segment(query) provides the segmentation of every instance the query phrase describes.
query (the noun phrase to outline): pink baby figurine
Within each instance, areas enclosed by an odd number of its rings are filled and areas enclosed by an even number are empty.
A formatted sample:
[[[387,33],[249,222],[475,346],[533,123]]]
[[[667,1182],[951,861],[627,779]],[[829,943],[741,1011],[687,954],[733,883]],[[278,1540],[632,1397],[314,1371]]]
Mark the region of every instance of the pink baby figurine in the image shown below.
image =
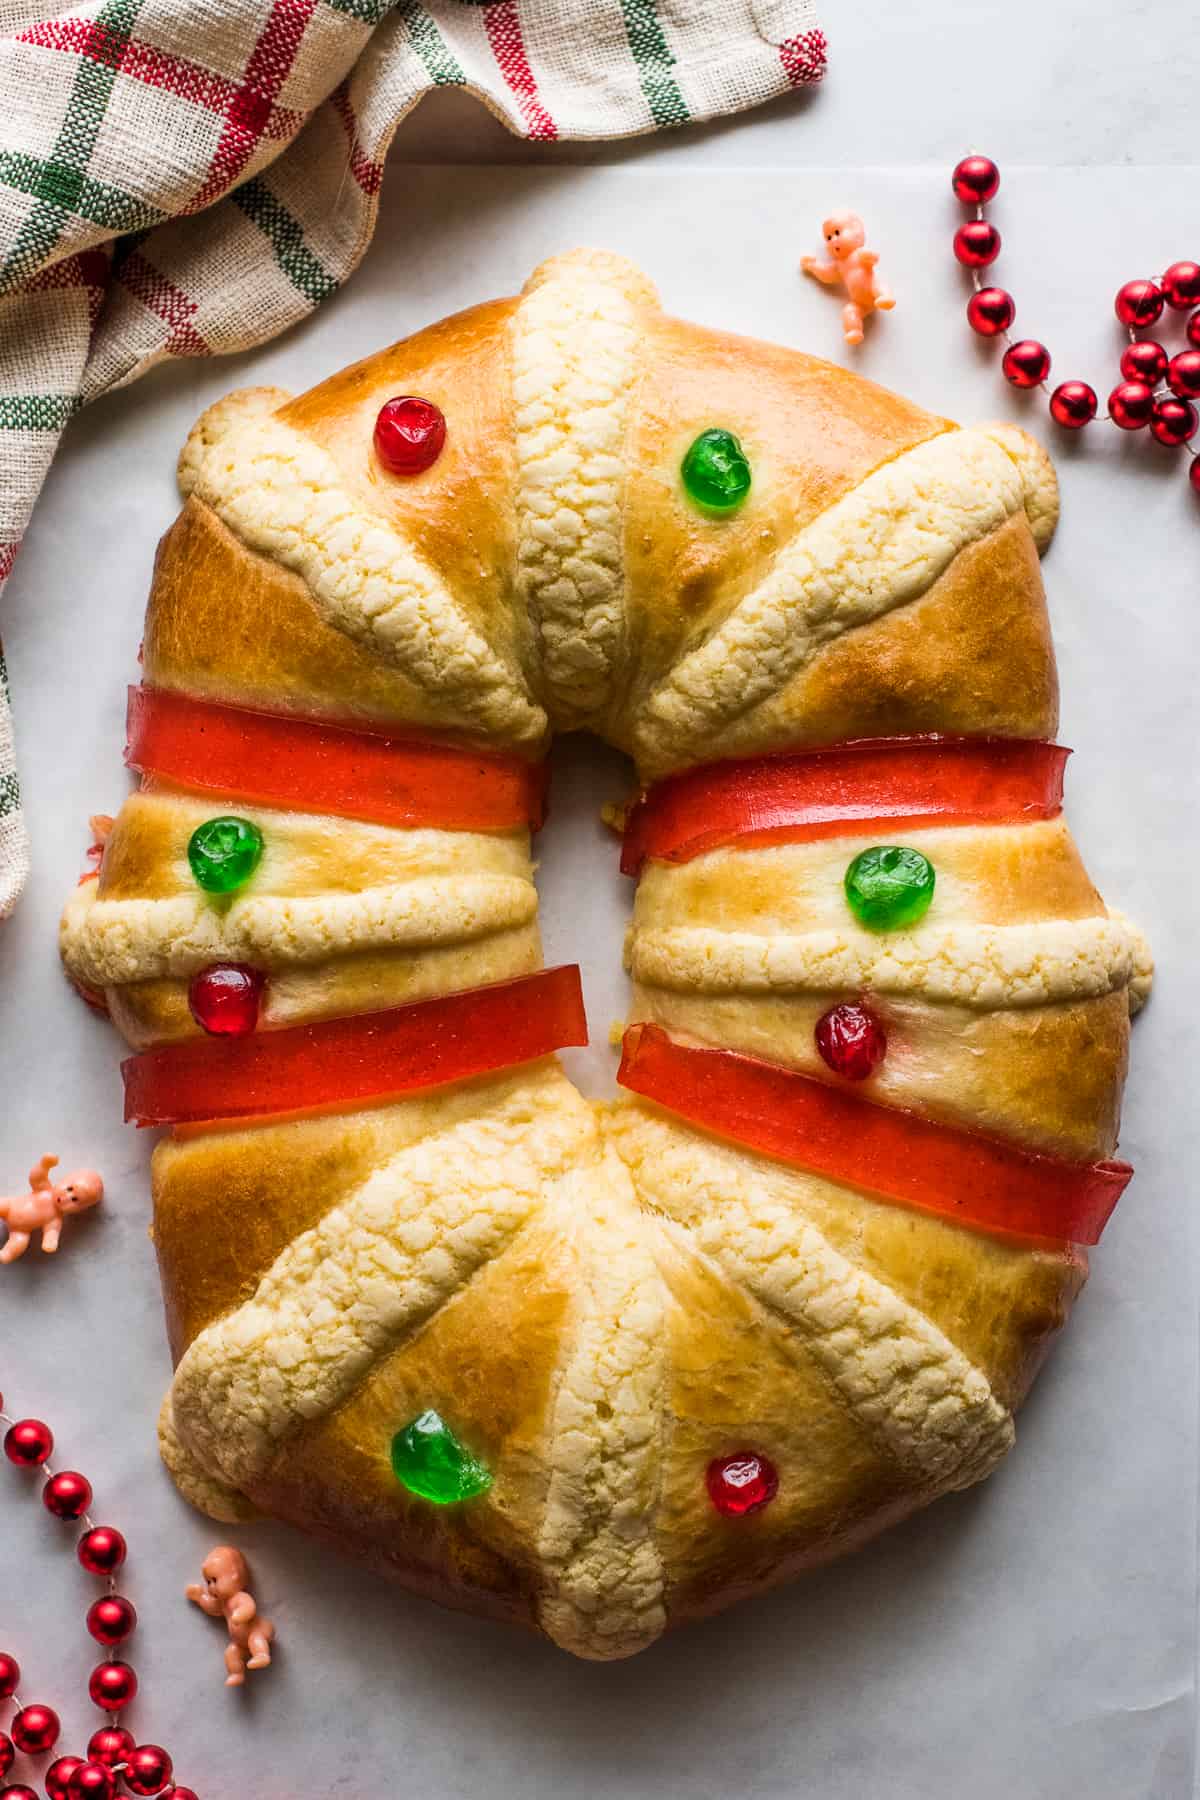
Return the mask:
[[[248,1590],[249,1572],[245,1557],[235,1548],[221,1545],[211,1551],[202,1566],[204,1585],[189,1583],[185,1595],[210,1617],[226,1619],[230,1641],[225,1652],[226,1686],[238,1686],[244,1683],[245,1671],[267,1667],[271,1661],[270,1646],[275,1634],[272,1623],[258,1614],[255,1600]]]
[[[0,1198],[0,1219],[8,1225],[8,1236],[0,1255],[0,1264],[12,1263],[23,1255],[29,1246],[32,1233],[40,1229],[42,1251],[53,1254],[59,1246],[64,1216],[84,1211],[103,1199],[103,1183],[99,1174],[91,1170],[77,1170],[57,1185],[49,1180],[49,1172],[60,1160],[55,1156],[46,1154],[30,1172],[30,1190],[27,1194]]]
[[[842,283],[848,298],[842,314],[845,342],[856,345],[863,341],[865,319],[872,311],[893,309],[896,300],[875,273],[879,254],[865,248],[865,228],[861,219],[851,211],[837,211],[825,220],[822,228],[827,254],[825,261],[808,255],[801,258],[801,270],[829,287]]]

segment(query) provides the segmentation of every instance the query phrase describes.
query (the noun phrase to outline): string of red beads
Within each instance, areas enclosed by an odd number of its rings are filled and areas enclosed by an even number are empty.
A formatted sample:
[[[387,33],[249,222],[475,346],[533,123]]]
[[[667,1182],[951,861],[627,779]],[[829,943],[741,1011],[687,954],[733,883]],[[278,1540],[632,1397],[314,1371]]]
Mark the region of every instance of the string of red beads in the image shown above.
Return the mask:
[[[1192,402],[1200,397],[1200,263],[1184,259],[1171,265],[1159,278],[1126,281],[1115,296],[1114,311],[1131,339],[1121,359],[1121,380],[1109,394],[1105,418],[1125,432],[1146,429],[1161,444],[1175,449],[1190,444],[1200,429],[1200,416]],[[1001,236],[982,211],[1000,188],[1000,172],[991,158],[973,154],[961,160],[952,173],[952,188],[959,201],[975,208],[975,217],[958,228],[953,245],[956,258],[971,274],[973,290],[966,308],[969,325],[979,336],[1003,338],[1006,346],[1001,366],[1005,377],[1017,389],[1041,388],[1049,394],[1049,410],[1056,423],[1068,431],[1081,429],[1097,417],[1100,405],[1095,389],[1083,380],[1067,380],[1049,389],[1050,352],[1038,339],[1011,340],[1008,335],[1017,309],[1009,291],[983,283],[979,270],[990,267],[1000,254]],[[1169,358],[1162,344],[1135,335],[1156,325],[1166,307],[1191,314],[1185,327],[1189,348]],[[1189,472],[1191,487],[1200,496],[1200,455],[1192,451]]]
[[[137,1614],[131,1602],[116,1592],[115,1573],[127,1559],[127,1540],[115,1527],[96,1524],[87,1514],[94,1494],[89,1480],[77,1471],[56,1471],[49,1466],[55,1437],[43,1420],[9,1418],[0,1399],[0,1424],[5,1425],[4,1454],[16,1468],[43,1471],[42,1501],[51,1514],[66,1522],[81,1521],[84,1528],[75,1549],[79,1563],[89,1573],[106,1580],[107,1592],[92,1603],[87,1615],[88,1633],[110,1653],[91,1673],[88,1690],[93,1702],[110,1715],[107,1724],[91,1735],[85,1756],[62,1755],[49,1765],[42,1779],[48,1800],[116,1800],[119,1791],[164,1800],[198,1800],[192,1789],[173,1785],[173,1759],[160,1745],[141,1744],[118,1723],[120,1710],[133,1700],[138,1686],[135,1670],[114,1654],[136,1628]],[[18,1752],[27,1756],[44,1756],[56,1747],[62,1730],[54,1709],[40,1702],[23,1704],[17,1693],[22,1673],[14,1656],[0,1651],[0,1703],[12,1700],[15,1711],[7,1733],[0,1732],[0,1780],[6,1776]],[[0,1787],[0,1800],[39,1800],[33,1789],[19,1783]]]

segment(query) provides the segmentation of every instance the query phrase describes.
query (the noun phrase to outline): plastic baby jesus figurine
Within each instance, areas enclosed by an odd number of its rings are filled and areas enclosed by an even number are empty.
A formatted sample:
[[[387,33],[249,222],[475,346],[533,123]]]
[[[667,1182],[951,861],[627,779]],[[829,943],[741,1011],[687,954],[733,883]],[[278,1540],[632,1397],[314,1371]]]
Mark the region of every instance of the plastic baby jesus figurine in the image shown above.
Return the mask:
[[[246,1671],[268,1667],[271,1661],[270,1647],[275,1635],[273,1624],[258,1614],[256,1602],[248,1590],[249,1570],[244,1556],[235,1548],[221,1545],[211,1551],[201,1567],[205,1585],[189,1584],[185,1596],[211,1617],[226,1619],[230,1641],[225,1652],[226,1686],[239,1686],[244,1683]]]
[[[29,1174],[30,1191],[24,1195],[0,1197],[0,1219],[8,1225],[8,1236],[0,1255],[0,1264],[12,1263],[23,1255],[29,1246],[32,1234],[40,1229],[42,1251],[53,1254],[58,1248],[65,1216],[83,1211],[99,1203],[103,1196],[103,1183],[99,1174],[91,1170],[78,1170],[59,1183],[50,1182],[49,1172],[60,1161],[55,1155],[45,1155]]]
[[[845,341],[853,346],[863,342],[865,318],[874,310],[891,310],[895,304],[894,296],[876,274],[878,253],[865,249],[865,228],[861,219],[851,211],[839,211],[827,217],[822,227],[827,253],[825,260],[807,255],[801,258],[801,270],[829,287],[842,283],[848,297],[842,316]]]

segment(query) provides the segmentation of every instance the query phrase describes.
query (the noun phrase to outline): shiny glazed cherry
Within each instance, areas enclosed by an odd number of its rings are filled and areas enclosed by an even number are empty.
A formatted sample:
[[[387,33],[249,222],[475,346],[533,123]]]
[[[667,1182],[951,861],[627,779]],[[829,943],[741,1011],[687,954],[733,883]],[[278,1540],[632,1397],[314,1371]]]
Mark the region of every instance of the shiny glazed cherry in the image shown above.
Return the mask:
[[[389,473],[404,477],[412,477],[425,471],[437,460],[444,446],[446,435],[446,421],[440,409],[430,401],[414,396],[400,396],[387,401],[378,414],[374,430],[374,445],[379,460]]]
[[[843,1003],[829,1010],[818,1021],[814,1033],[817,1048],[823,1060],[831,1070],[849,1080],[860,1081],[869,1077],[886,1055],[887,1039],[883,1026],[871,1011],[860,1003]]]
[[[706,1476],[706,1482],[711,1501],[716,1510],[725,1516],[739,1517],[763,1508],[774,1499],[778,1489],[778,1474],[773,1464],[766,1458],[750,1451],[743,1451],[710,1462]]]
[[[215,964],[197,972],[189,982],[188,1002],[193,1018],[210,1035],[245,1036],[257,1028],[265,976],[262,971],[239,964]]]

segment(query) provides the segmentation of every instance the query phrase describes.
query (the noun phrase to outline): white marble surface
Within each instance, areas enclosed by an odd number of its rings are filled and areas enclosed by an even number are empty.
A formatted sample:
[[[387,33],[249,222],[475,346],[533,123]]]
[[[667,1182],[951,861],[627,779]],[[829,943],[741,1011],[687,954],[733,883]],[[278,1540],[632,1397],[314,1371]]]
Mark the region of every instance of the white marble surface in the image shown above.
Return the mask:
[[[72,1463],[96,1481],[96,1514],[125,1528],[133,1548],[126,1586],[143,1613],[134,1653],[145,1684],[130,1723],[171,1747],[200,1800],[364,1800],[375,1794],[502,1800],[961,1800],[1179,1800],[1191,1791],[1194,1715],[1197,1330],[1194,891],[1196,608],[1200,518],[1165,454],[1104,435],[1063,447],[1064,526],[1046,567],[1063,677],[1071,818],[1098,883],[1152,932],[1161,988],[1138,1032],[1122,1149],[1140,1170],[1096,1257],[1091,1286],[1023,1418],[1017,1453],[985,1488],[942,1504],[845,1565],[680,1634],[631,1664],[589,1667],[499,1628],[440,1613],[268,1525],[241,1532],[281,1638],[278,1666],[238,1698],[222,1691],[219,1634],[180,1598],[206,1547],[223,1535],[179,1502],[156,1464],[151,1423],[168,1373],[147,1219],[147,1140],[119,1126],[118,1044],[70,995],[55,966],[54,920],[81,861],[87,812],[119,803],[123,695],[134,661],[154,541],[173,513],[172,460],[193,415],[229,385],[259,379],[300,388],[344,361],[455,307],[515,286],[540,256],[584,238],[637,255],[679,312],[838,356],[835,302],[793,274],[827,202],[847,199],[866,212],[901,304],[866,345],[862,368],[957,417],[1029,416],[964,329],[945,169],[965,139],[1064,167],[1009,175],[1000,212],[1023,320],[1099,383],[1117,348],[1107,297],[1124,274],[1196,248],[1195,170],[1073,167],[1117,154],[1109,136],[1051,137],[1033,100],[1020,142],[1010,97],[1007,144],[947,115],[948,77],[934,94],[918,40],[961,35],[964,67],[983,66],[985,7],[965,26],[925,0],[904,22],[868,24],[830,18],[841,85],[869,90],[887,56],[915,78],[910,137],[894,109],[860,140],[858,155],[906,166],[825,174],[724,165],[855,157],[845,90],[802,108],[617,167],[394,172],[376,248],[347,292],[283,343],[224,364],[176,366],[101,404],[72,427],[6,597],[5,629],[36,856],[31,891],[0,939],[0,1179],[14,1183],[43,1147],[99,1161],[111,1188],[103,1214],[75,1224],[55,1265],[34,1256],[0,1274],[0,1384],[16,1408],[49,1416]],[[593,1090],[612,1079],[604,1030],[623,1005],[618,946],[626,896],[594,812],[623,771],[593,745],[568,743],[559,753],[555,816],[543,844],[548,953],[583,961],[595,1044],[579,1071]],[[62,1533],[1,1466],[0,1636],[27,1664],[26,1692],[59,1703],[75,1745],[95,1724],[82,1693],[90,1660],[81,1622],[88,1588]],[[1159,51],[1137,66],[1145,155],[1167,162],[1183,140],[1147,114]],[[1111,51],[1071,11],[1094,62]],[[1063,78],[1082,132],[1089,105]],[[989,80],[1012,81],[998,52]]]

